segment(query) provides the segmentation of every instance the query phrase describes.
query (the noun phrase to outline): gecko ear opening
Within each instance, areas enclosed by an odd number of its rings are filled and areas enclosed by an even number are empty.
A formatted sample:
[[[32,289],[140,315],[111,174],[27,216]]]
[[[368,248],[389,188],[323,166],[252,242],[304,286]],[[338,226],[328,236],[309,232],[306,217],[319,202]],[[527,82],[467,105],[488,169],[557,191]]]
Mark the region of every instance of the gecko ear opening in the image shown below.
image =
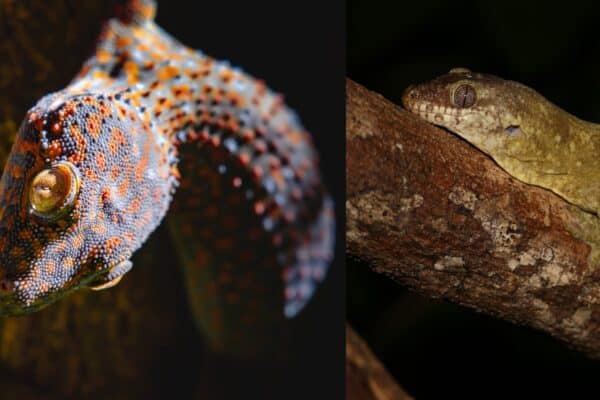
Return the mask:
[[[109,270],[108,274],[97,280],[89,284],[88,287],[92,290],[98,291],[110,288],[118,284],[124,275],[126,273],[130,270],[132,266],[132,262],[130,260],[126,260],[113,267]]]
[[[522,134],[522,132],[519,125],[511,125],[507,127],[506,126],[505,131],[506,133],[511,136],[514,136]]]

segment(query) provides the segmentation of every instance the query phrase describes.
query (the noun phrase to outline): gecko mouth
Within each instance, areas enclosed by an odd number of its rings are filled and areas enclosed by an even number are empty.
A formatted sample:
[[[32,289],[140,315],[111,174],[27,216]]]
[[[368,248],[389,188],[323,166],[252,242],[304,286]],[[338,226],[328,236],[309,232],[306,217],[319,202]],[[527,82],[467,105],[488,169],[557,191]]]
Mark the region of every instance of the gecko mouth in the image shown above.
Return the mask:
[[[460,110],[456,108],[445,107],[423,102],[422,104],[411,103],[407,101],[403,101],[405,108],[409,111],[432,123],[439,125],[445,125],[446,124],[455,126],[460,125],[463,120],[471,115],[478,114],[471,109],[467,113],[466,110]]]
[[[423,99],[413,86],[409,86],[402,95],[401,101],[404,107],[409,111],[429,121],[436,122],[442,122],[437,120],[439,120],[445,117],[452,117],[465,116],[466,114],[460,112],[467,110],[462,110],[452,107],[446,107],[434,104],[431,102]]]

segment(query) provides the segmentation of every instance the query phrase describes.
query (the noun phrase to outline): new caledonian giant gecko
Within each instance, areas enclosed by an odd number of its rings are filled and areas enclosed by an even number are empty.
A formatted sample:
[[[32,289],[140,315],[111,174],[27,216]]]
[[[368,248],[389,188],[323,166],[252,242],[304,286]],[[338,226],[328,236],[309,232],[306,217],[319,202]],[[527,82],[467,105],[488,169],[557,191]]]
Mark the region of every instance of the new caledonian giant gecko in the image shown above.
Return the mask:
[[[403,95],[402,102],[407,109],[434,124],[442,126],[457,134],[490,156],[509,174],[523,182],[545,188],[555,193],[573,205],[572,209],[575,222],[568,227],[573,235],[585,241],[591,245],[590,265],[596,267],[600,265],[600,159],[600,125],[578,119],[549,101],[532,89],[522,84],[487,74],[476,73],[464,68],[455,68],[448,73],[425,83],[409,86]]]
[[[334,235],[333,203],[320,179],[317,154],[307,133],[296,116],[272,90],[239,69],[183,46],[154,23],[155,1],[132,0],[120,17],[107,21],[95,51],[72,82],[62,90],[44,96],[25,116],[5,167],[0,185],[0,315],[16,315],[36,311],[80,288],[105,289],[115,285],[132,266],[130,258],[169,212],[168,224],[188,242],[180,249],[189,301],[196,320],[215,347],[229,345],[232,334],[252,343],[251,325],[263,324],[265,333],[281,319],[293,317],[307,304],[319,282],[323,280],[333,255]]]

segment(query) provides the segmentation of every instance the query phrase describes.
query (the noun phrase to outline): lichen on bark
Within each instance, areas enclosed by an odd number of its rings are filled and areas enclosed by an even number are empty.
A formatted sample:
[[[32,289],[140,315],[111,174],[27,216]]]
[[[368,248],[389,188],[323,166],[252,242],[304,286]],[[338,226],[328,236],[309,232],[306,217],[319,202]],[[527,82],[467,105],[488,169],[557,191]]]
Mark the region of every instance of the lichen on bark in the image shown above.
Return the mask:
[[[522,183],[509,175],[479,150],[445,130],[435,127],[355,83],[347,80],[347,186],[347,253],[367,261],[375,271],[384,273],[400,283],[431,297],[441,297],[510,321],[540,329],[595,357],[600,356],[600,274],[591,261],[592,240],[576,233],[574,229],[582,226],[580,211],[550,191]]]

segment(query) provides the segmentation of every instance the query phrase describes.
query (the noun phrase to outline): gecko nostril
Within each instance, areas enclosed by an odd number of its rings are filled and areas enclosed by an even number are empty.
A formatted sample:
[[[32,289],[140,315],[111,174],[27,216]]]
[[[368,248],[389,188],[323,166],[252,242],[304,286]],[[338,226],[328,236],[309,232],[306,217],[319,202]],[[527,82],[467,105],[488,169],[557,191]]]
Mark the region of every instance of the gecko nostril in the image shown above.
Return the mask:
[[[410,108],[410,101],[413,101],[418,97],[416,91],[414,90],[415,86],[413,85],[409,85],[404,91],[401,98],[403,104],[406,108]]]

